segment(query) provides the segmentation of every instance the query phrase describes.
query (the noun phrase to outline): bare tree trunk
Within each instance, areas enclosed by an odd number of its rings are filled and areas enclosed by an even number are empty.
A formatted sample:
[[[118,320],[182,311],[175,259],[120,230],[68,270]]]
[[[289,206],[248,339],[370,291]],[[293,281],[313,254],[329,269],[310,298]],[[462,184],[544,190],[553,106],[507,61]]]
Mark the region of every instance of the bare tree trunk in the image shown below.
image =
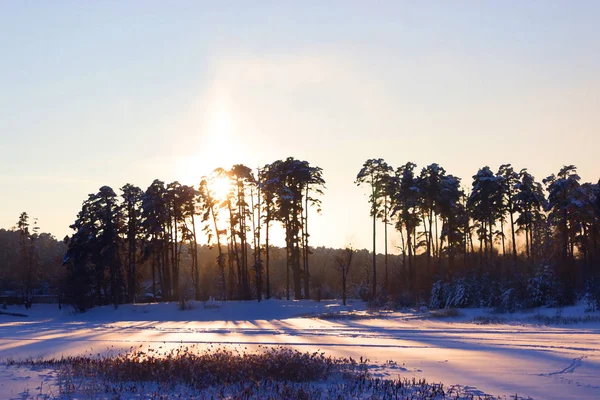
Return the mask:
[[[529,236],[530,225],[528,222],[525,226],[525,230],[526,246],[526,256],[528,260],[531,260],[530,241]]]
[[[400,232],[402,251],[402,265],[403,269],[408,269],[407,262],[406,247],[404,235],[403,230],[401,225],[399,231]]]
[[[200,278],[198,258],[197,238],[196,235],[195,218],[192,212],[192,223],[193,245],[192,247],[193,251],[193,260],[192,260],[194,267],[195,271],[196,283],[196,301],[200,300]]]
[[[517,260],[517,248],[516,241],[514,217],[513,213],[511,211],[510,216],[511,228],[511,232],[513,248],[513,261],[516,266]]]
[[[308,243],[308,215],[309,185],[306,185],[305,192],[304,222],[302,227],[303,235],[303,254],[304,276],[304,295],[306,299],[310,299],[310,283],[309,260],[309,252],[310,254]]]
[[[388,271],[388,213],[387,194],[384,198],[384,240],[385,274],[385,284],[386,292],[390,290]]]
[[[228,251],[227,256],[228,266],[227,289],[228,287],[227,297],[229,300],[233,300],[235,295],[234,296],[235,288],[235,281],[236,279],[235,275],[234,262],[235,260],[232,253],[234,252],[233,247],[231,236],[228,241]]]
[[[373,211],[373,252],[372,259],[373,269],[372,274],[373,272],[372,280],[373,278],[372,287],[372,298],[375,299],[377,294],[377,285],[376,262],[376,213],[374,209]]]
[[[411,238],[411,230],[407,227],[406,231],[407,231],[408,256],[408,268],[409,288],[409,292],[414,295],[413,291],[414,289],[414,279],[413,274],[414,276],[413,257],[413,248]]]
[[[344,273],[343,277],[342,288],[343,292],[342,293],[343,301],[343,305],[346,306],[346,277]]]
[[[501,218],[501,235],[502,247],[502,251],[503,257],[506,255],[505,244],[504,225],[504,222]]]
[[[292,261],[292,252],[291,245],[292,241],[291,236],[291,229],[290,224],[289,215],[286,215],[285,219],[286,239],[286,299],[290,301],[290,265]]]
[[[266,224],[265,245],[266,267],[266,295],[267,299],[271,299],[271,294],[270,273],[269,240],[269,229],[270,221],[268,217],[267,216]]]
[[[435,252],[437,259],[438,257],[438,263],[441,259],[440,248],[439,238],[438,225],[438,217],[436,214],[435,217],[434,221],[435,227]]]
[[[490,252],[490,260],[493,260],[494,258],[494,254],[493,235],[494,222],[490,217],[489,228],[489,232]]]
[[[155,266],[156,259],[154,255],[152,255],[151,269],[152,273],[152,287],[153,301],[156,294],[156,280],[155,276],[156,264]]]

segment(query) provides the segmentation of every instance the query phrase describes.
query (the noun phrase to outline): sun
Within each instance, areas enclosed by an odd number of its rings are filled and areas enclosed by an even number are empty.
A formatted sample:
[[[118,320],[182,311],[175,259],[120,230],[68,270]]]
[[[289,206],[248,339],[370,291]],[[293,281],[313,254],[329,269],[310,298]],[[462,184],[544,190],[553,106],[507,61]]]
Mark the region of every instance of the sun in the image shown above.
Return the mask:
[[[225,201],[228,197],[231,192],[232,188],[230,179],[226,176],[217,176],[209,180],[208,185],[210,191],[214,199],[221,201]]]

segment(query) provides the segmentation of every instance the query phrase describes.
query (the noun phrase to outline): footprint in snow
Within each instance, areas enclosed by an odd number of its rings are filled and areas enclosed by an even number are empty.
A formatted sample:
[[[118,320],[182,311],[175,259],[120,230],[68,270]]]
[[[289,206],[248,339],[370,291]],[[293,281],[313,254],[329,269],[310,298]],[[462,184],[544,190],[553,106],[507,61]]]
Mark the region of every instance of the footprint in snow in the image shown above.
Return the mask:
[[[567,373],[572,373],[583,364],[583,359],[587,358],[587,356],[580,356],[582,357],[574,358],[572,361],[569,365],[561,370],[548,373],[544,373],[538,375],[540,376],[550,376],[559,375]]]

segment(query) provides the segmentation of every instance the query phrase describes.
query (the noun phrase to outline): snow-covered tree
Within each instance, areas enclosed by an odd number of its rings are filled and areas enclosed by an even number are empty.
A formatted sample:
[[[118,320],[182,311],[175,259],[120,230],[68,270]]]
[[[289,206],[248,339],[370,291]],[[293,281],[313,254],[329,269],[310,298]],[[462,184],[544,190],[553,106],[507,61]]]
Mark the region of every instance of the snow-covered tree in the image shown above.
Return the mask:
[[[479,170],[477,174],[473,176],[472,190],[467,205],[471,213],[471,217],[480,223],[480,228],[477,233],[479,238],[481,255],[485,243],[485,248],[486,260],[493,256],[493,237],[494,227],[499,217],[501,201],[502,178],[495,175],[487,165]]]
[[[515,224],[515,215],[517,212],[516,201],[517,193],[516,186],[519,182],[519,174],[515,172],[511,164],[504,164],[499,167],[499,170],[497,176],[501,177],[500,185],[501,183],[501,196],[500,217],[502,229],[501,229],[503,253],[505,255],[505,249],[504,242],[505,238],[504,231],[504,215],[508,213],[511,230],[513,261],[516,265],[517,259],[517,250]]]
[[[403,264],[408,266],[409,284],[409,291],[414,290],[415,278],[415,273],[413,261],[416,245],[415,241],[416,235],[416,229],[420,222],[420,192],[414,172],[416,164],[409,162],[397,168],[395,173],[392,197],[392,216],[396,218],[396,229],[400,232],[403,244],[403,256],[404,260]],[[405,242],[403,232],[407,233]],[[406,262],[406,253],[408,253],[408,262]]]

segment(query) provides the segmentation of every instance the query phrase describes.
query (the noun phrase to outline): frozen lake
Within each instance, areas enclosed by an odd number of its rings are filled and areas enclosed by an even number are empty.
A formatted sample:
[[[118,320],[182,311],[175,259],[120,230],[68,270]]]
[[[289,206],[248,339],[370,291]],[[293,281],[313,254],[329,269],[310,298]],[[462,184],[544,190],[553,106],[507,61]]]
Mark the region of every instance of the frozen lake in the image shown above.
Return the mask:
[[[141,305],[124,305],[115,310],[111,307],[95,308],[86,313],[73,315],[66,309],[60,310],[50,305],[35,305],[27,318],[0,315],[0,360],[17,359],[124,351],[139,345],[174,347],[189,343],[205,346],[225,345],[253,349],[260,345],[291,345],[302,351],[320,350],[335,356],[367,357],[373,365],[372,371],[375,376],[425,378],[429,381],[472,387],[473,393],[528,396],[534,399],[600,399],[600,323],[595,321],[564,325],[542,325],[530,323],[533,315],[556,315],[556,310],[547,309],[527,314],[501,315],[503,323],[481,324],[473,322],[474,316],[491,315],[483,310],[461,310],[458,317],[433,319],[428,313],[386,313],[369,317],[333,319],[314,318],[319,314],[354,309],[359,316],[365,308],[362,302],[354,302],[352,307],[344,308],[336,302],[284,301],[270,300],[259,304],[255,302],[233,302],[213,304],[214,308],[205,308],[203,303],[193,304],[193,309],[180,311],[176,303]],[[52,377],[40,372],[2,366],[0,370],[0,399],[16,397],[27,387],[32,391],[43,381],[51,386]],[[561,316],[589,316],[596,318],[597,314],[583,313],[581,307],[561,310]],[[6,311],[25,312],[22,308],[10,308]]]

